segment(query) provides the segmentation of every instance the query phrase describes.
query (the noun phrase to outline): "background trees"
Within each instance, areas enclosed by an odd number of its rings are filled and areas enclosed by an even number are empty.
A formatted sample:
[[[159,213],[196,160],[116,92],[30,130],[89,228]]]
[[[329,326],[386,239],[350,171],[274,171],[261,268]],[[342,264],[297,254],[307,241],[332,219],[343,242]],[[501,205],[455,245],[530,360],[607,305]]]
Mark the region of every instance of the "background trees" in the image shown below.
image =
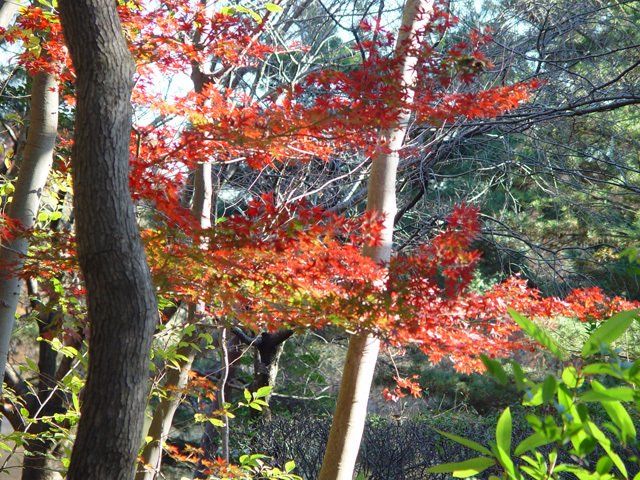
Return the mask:
[[[542,5],[525,2],[485,2],[481,6],[452,2],[452,10],[463,17],[466,25],[475,26],[481,23],[493,28],[489,58],[498,59],[484,78],[489,84],[537,78],[544,82],[527,104],[500,119],[462,124],[432,136],[433,147],[420,161],[419,166],[406,165],[413,170],[400,195],[408,200],[399,207],[406,217],[399,234],[402,244],[410,245],[426,234],[439,217],[432,215],[454,198],[466,198],[482,202],[487,256],[494,263],[486,273],[521,271],[549,293],[562,293],[576,284],[596,285],[637,295],[635,279],[624,274],[625,264],[616,260],[615,252],[634,241],[634,231],[637,136],[631,124],[637,113],[638,92],[637,87],[638,64],[635,59],[638,42],[635,29],[629,27],[637,21],[638,2],[582,2],[578,5],[553,1]]]

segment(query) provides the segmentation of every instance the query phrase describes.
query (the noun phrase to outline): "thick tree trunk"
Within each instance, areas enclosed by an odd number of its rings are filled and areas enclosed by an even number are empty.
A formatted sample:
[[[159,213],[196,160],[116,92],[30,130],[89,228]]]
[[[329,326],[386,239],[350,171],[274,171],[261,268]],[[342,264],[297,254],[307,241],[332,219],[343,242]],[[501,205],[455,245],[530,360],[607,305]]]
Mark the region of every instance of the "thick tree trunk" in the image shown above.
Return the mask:
[[[80,266],[85,280],[90,328],[89,366],[79,426],[67,479],[129,480],[134,477],[137,456],[140,448],[149,374],[150,349],[158,318],[157,299],[139,232],[133,204],[130,196],[128,177],[131,128],[131,95],[135,65],[122,33],[115,2],[108,0],[60,0],[59,8],[63,31],[76,72],[77,111],[72,165],[77,245]]]
[[[8,213],[9,218],[20,221],[24,227],[29,228],[34,226],[40,203],[40,198],[52,164],[53,152],[57,131],[58,107],[58,98],[57,83],[51,75],[41,72],[34,77],[32,87],[30,125],[22,162],[12,201]],[[4,376],[11,335],[14,325],[21,285],[20,281],[13,273],[22,267],[29,245],[29,239],[23,236],[5,244],[0,249],[0,332],[0,375]],[[2,393],[0,383],[0,398]]]
[[[365,422],[369,394],[380,342],[371,335],[353,335],[350,340],[339,394],[328,443],[319,478],[323,480],[351,480],[355,466]],[[391,254],[393,235],[393,223],[396,213],[396,175],[400,151],[410,122],[411,112],[406,108],[398,111],[398,121],[396,127],[380,133],[379,144],[387,147],[389,153],[380,153],[374,157],[368,190],[367,209],[384,213],[386,217],[380,246],[365,248],[363,254],[378,262],[389,262]],[[400,87],[406,90],[406,107],[413,101],[412,87],[415,83],[415,68],[418,58],[404,54],[409,44],[415,45],[421,41],[420,32],[424,27],[434,0],[407,0],[404,10],[402,23],[396,48],[396,55],[401,59],[399,77]]]

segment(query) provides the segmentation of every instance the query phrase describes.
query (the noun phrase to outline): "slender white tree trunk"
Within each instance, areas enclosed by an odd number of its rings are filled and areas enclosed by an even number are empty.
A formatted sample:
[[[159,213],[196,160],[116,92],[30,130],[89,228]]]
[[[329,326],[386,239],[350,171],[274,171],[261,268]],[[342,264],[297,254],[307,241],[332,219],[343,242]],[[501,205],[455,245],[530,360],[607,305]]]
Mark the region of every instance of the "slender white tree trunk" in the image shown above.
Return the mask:
[[[34,76],[31,94],[31,111],[29,129],[21,166],[8,213],[9,218],[20,221],[24,227],[29,228],[34,226],[39,208],[41,196],[52,164],[53,152],[57,132],[58,110],[58,98],[57,83],[54,77],[43,72]],[[0,247],[0,307],[0,374],[4,377],[11,335],[13,330],[21,285],[21,281],[12,273],[21,268],[29,247],[29,238],[19,237],[13,241],[4,243]],[[0,397],[2,393],[0,381]]]
[[[406,90],[406,106],[398,112],[398,122],[393,128],[380,132],[379,144],[388,148],[374,157],[368,190],[367,209],[381,212],[386,215],[381,245],[377,247],[366,247],[362,253],[378,262],[388,262],[391,256],[393,236],[393,224],[396,211],[396,177],[399,155],[410,121],[411,113],[408,107],[413,99],[413,86],[415,82],[415,67],[418,61],[416,57],[404,54],[408,45],[420,43],[420,32],[426,24],[428,14],[433,6],[433,0],[407,0],[404,11],[395,54],[400,57],[400,87]],[[371,335],[359,334],[350,338],[341,386],[319,480],[352,480],[366,417],[368,398],[379,348],[379,340]]]
[[[191,346],[191,342],[195,342],[197,338],[197,332],[190,336],[185,336],[179,341],[188,343],[177,350],[178,357],[177,368],[172,368],[167,375],[165,386],[166,392],[154,412],[148,432],[146,436],[150,437],[141,454],[135,480],[152,480],[158,477],[160,471],[163,448],[170,432],[175,413],[182,400],[184,391],[188,384],[188,375],[197,351]],[[194,320],[196,313],[193,303],[189,308],[188,318],[190,322]]]
[[[183,391],[188,384],[188,375],[198,350],[192,344],[197,341],[198,328],[192,334],[183,336],[179,342],[185,344],[178,349],[179,358],[176,369],[170,369],[164,387],[167,391],[154,413],[147,435],[148,442],[143,449],[138,466],[135,480],[153,480],[159,477],[164,444],[169,435],[175,413],[183,398]],[[198,165],[195,175],[192,211],[201,228],[206,229],[211,227],[211,214],[213,193],[212,176],[212,165],[209,161]],[[192,75],[194,82],[194,90],[198,93],[202,92],[206,79],[202,71],[202,66],[194,64]],[[202,302],[189,305],[188,323],[192,324],[203,313],[205,308]],[[206,15],[213,15],[212,4],[206,9]],[[196,34],[194,44],[200,43],[200,36]]]
[[[21,5],[21,2],[17,0],[4,0],[0,5],[0,28],[8,29],[13,19],[18,12]]]

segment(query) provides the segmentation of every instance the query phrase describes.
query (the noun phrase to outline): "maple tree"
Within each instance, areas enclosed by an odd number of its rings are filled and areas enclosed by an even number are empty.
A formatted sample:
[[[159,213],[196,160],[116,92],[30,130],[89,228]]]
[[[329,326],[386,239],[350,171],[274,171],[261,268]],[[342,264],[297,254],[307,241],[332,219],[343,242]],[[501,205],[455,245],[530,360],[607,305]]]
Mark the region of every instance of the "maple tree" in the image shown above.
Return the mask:
[[[221,218],[213,227],[202,222],[203,211],[194,215],[185,200],[190,173],[210,164],[228,166],[242,162],[256,171],[276,170],[289,162],[312,163],[332,161],[346,153],[369,158],[398,153],[399,147],[379,141],[380,132],[395,130],[400,121],[439,126],[463,117],[493,117],[518,106],[537,84],[502,86],[474,93],[471,85],[488,61],[480,51],[487,38],[475,32],[468,41],[443,50],[433,47],[429,36],[444,33],[456,21],[439,7],[419,12],[424,18],[414,43],[399,43],[400,55],[392,55],[395,38],[374,19],[360,24],[362,39],[351,47],[361,58],[354,69],[327,67],[308,73],[294,84],[259,85],[259,97],[235,87],[230,79],[241,69],[263,64],[268,57],[285,53],[284,47],[263,43],[260,35],[279,7],[273,4],[259,22],[240,11],[209,12],[196,2],[169,1],[159,4],[139,1],[117,6],[128,47],[136,63],[133,104],[138,121],[132,127],[129,149],[129,187],[133,201],[146,213],[142,237],[157,295],[163,298],[203,305],[203,310],[191,322],[204,322],[203,318],[220,319],[252,329],[317,328],[330,324],[395,345],[416,344],[434,361],[449,355],[462,371],[481,367],[477,354],[503,355],[520,345],[505,307],[542,319],[565,313],[592,321],[631,305],[584,289],[563,300],[543,298],[514,277],[482,294],[469,290],[478,256],[470,247],[479,230],[476,209],[462,205],[453,212],[444,231],[411,255],[382,258],[367,253],[390,241],[394,212],[376,206],[360,217],[346,217],[324,210],[303,199],[288,201],[266,191],[249,199],[241,212]],[[40,55],[38,49],[26,49],[19,59],[28,71],[58,75],[59,82],[69,84],[81,76],[81,67],[74,71],[67,56],[57,16],[34,7],[23,11],[15,27],[4,34],[7,41],[29,41],[32,31],[47,31],[41,47],[52,55]],[[34,249],[21,276],[39,276],[45,284],[65,273],[77,277],[73,231],[39,232],[38,241],[48,248]],[[189,72],[198,88],[166,98],[158,88],[158,76]],[[27,226],[3,219],[3,238],[33,233]],[[403,388],[420,393],[412,379],[398,379],[398,389],[385,393],[391,400],[403,395]],[[413,58],[411,88],[398,77],[404,58]],[[87,331],[81,306],[67,311]],[[63,108],[75,108],[74,91],[65,89]],[[142,336],[145,363],[150,341],[150,319]],[[78,335],[78,323],[60,325],[61,334]],[[454,95],[446,89],[454,81],[466,87]],[[73,296],[81,299],[87,292],[75,284]],[[286,52],[304,51],[305,45],[292,44]],[[69,169],[65,158],[56,165],[58,171]],[[108,382],[102,380],[93,390],[95,396]],[[91,345],[104,340],[91,333]],[[211,63],[216,60],[211,69],[193,68]],[[148,122],[148,114],[165,121]],[[96,362],[92,373],[105,365]],[[61,153],[69,144],[60,141]],[[408,148],[401,155],[415,154]]]

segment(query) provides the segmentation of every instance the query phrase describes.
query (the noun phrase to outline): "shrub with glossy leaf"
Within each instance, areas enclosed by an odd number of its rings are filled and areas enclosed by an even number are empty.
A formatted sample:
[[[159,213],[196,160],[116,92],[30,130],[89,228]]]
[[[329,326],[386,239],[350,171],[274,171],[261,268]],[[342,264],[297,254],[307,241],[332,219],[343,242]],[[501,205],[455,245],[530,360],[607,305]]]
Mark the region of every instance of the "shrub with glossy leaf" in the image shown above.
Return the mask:
[[[634,403],[640,410],[640,361],[630,362],[622,359],[608,346],[623,334],[635,320],[640,320],[639,309],[618,314],[600,325],[587,339],[579,358],[573,358],[542,329],[514,311],[509,312],[523,330],[566,364],[560,379],[549,376],[541,383],[535,383],[525,378],[520,367],[514,363],[514,372],[518,386],[525,391],[523,406],[546,405],[556,410],[557,415],[540,416],[531,414],[526,417],[533,433],[516,445],[512,445],[512,424],[510,408],[505,409],[497,422],[495,438],[488,447],[456,435],[440,432],[444,436],[476,451],[482,455],[461,462],[442,464],[428,469],[432,473],[450,473],[455,477],[463,478],[476,475],[490,467],[502,469],[502,479],[521,480],[528,478],[539,480],[566,478],[566,474],[572,474],[580,480],[630,479],[629,469],[632,465],[635,471],[640,464],[637,454],[640,444],[632,416],[625,404]],[[506,375],[500,363],[487,357],[482,358],[489,373],[506,382]],[[587,405],[594,402],[600,404],[608,416],[606,423],[597,425]],[[562,452],[568,453],[575,463],[561,463],[559,459]],[[608,387],[602,377],[615,380],[614,386]],[[544,455],[539,449],[544,446],[553,446],[545,449]],[[593,452],[600,452],[594,462]],[[640,473],[636,473],[634,480],[640,480]],[[492,474],[491,480],[500,478]],[[592,360],[598,352],[597,360]]]

